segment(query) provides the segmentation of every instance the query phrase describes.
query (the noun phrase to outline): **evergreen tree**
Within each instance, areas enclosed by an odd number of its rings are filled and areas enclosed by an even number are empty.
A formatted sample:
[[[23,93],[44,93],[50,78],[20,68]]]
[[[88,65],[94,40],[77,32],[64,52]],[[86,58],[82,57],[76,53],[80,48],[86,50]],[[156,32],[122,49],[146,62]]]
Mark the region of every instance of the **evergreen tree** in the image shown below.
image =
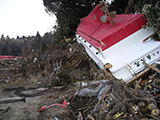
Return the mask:
[[[19,38],[18,34],[16,39],[20,39]]]
[[[135,6],[136,11],[138,11],[140,13],[146,14],[145,15],[148,21],[146,26],[144,27],[147,28],[154,28],[156,31],[157,29],[160,35],[160,0],[138,0],[138,1]]]
[[[3,34],[1,36],[1,40],[5,40],[5,38]]]
[[[63,36],[70,37],[75,34],[76,29],[80,21],[80,19],[88,15],[97,4],[99,4],[99,1],[97,0],[43,0],[44,5],[46,8],[46,10],[48,13],[52,13],[56,15],[57,19],[57,21],[58,25],[54,27],[56,28],[58,33],[57,38],[59,35],[59,38],[57,39],[62,40],[63,38]]]
[[[33,42],[33,46],[32,46],[35,51],[38,51],[36,50],[40,47],[41,43],[41,37],[39,32],[37,30],[37,33],[35,37]]]
[[[8,55],[7,51],[8,49],[7,50],[8,45],[8,41],[4,41],[3,43],[2,41],[1,51],[1,55]]]

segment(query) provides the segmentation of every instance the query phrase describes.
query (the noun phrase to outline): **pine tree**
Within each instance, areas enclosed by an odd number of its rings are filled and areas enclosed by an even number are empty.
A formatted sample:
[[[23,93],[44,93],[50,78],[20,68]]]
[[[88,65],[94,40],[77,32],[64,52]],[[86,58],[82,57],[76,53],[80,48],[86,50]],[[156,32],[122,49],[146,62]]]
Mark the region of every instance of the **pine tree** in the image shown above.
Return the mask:
[[[148,21],[146,26],[144,27],[149,29],[152,28],[153,28],[159,32],[160,35],[160,0],[140,0],[136,3],[135,8],[135,10],[139,12],[140,13],[145,14],[146,17]]]

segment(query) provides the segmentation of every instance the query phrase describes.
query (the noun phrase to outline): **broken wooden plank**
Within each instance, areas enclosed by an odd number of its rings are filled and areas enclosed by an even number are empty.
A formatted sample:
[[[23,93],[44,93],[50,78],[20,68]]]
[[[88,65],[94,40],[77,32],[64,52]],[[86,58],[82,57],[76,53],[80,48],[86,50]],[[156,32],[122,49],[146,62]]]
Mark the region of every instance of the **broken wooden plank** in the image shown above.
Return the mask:
[[[106,75],[112,78],[113,76],[111,72],[110,73],[109,68],[113,67],[112,66],[110,63],[106,63],[104,66],[104,71]]]
[[[160,70],[159,69],[148,64],[144,62],[143,63],[144,65],[149,68],[155,71],[160,74]]]
[[[145,75],[148,74],[151,69],[149,68],[150,67],[146,68],[137,74],[135,74],[137,75],[133,77],[126,82],[127,86],[131,85],[133,82],[139,79]],[[149,66],[156,67],[157,64],[153,64]]]
[[[158,33],[158,31],[155,32],[143,40],[143,42],[144,42]]]

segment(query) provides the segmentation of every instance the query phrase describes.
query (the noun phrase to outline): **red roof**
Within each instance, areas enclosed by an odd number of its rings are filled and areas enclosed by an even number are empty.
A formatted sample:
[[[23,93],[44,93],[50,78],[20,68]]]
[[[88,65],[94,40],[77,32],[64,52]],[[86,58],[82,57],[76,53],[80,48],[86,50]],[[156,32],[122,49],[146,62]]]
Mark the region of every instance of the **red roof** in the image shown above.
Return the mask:
[[[114,24],[108,22],[110,19],[108,16],[107,21],[106,23],[102,23],[100,19],[100,17],[104,15],[103,11],[101,10],[99,5],[97,5],[89,15],[81,20],[79,25],[77,29],[77,33],[87,41],[98,49],[101,48],[102,50],[102,51],[106,49],[120,41],[126,37],[130,35],[138,30],[142,28],[142,25],[146,24],[147,21],[145,17],[141,14],[126,14],[116,15],[116,17],[112,19],[115,23],[115,26],[112,25]]]

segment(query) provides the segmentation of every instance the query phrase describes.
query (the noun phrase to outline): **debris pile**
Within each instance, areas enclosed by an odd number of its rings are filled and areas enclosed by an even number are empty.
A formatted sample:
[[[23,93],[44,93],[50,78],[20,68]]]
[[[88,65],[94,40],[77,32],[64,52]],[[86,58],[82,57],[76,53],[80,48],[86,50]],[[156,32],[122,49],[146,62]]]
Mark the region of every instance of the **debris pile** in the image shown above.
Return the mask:
[[[77,43],[70,44],[70,42],[65,49],[55,47],[55,48],[51,47],[47,45],[42,45],[40,49],[36,51],[33,50],[24,56],[21,61],[21,66],[19,66],[17,72],[14,76],[14,77],[18,82],[21,75],[22,76],[23,82],[34,84],[40,83],[48,87],[57,86],[68,85],[74,82],[82,80],[101,79],[103,79],[105,76],[104,72],[102,73],[103,70],[100,70],[97,66],[88,55],[85,50],[84,47]]]
[[[81,100],[87,99],[82,107],[75,109],[74,107],[75,114],[77,114],[77,120],[82,120],[83,117],[86,120],[110,120],[114,119],[121,120],[127,119],[136,120],[134,119],[140,120],[144,120],[152,119],[156,120],[160,119],[160,94],[159,96],[160,90],[160,83],[159,74],[155,73],[153,75],[153,71],[152,70],[152,74],[142,77],[139,81],[135,81],[132,85],[127,86],[122,80],[119,80],[115,78],[114,77],[108,80],[98,81],[93,81],[84,88],[84,85],[80,90],[76,92],[76,97],[74,95],[74,100],[70,103],[74,105],[75,105],[74,102],[81,103]],[[79,119],[78,116],[82,116]],[[76,99],[77,96],[78,99]]]
[[[20,58],[21,59],[20,57],[9,58],[5,58],[5,56],[0,56],[0,84],[3,83],[7,83],[7,82],[12,80],[12,78],[13,78],[11,73],[15,72],[13,71],[16,70],[20,65],[20,60],[21,62]]]
[[[40,107],[36,108],[40,118],[45,116],[49,118],[57,119],[61,119],[62,117],[75,119],[80,120],[108,120],[113,119],[121,120],[127,119],[148,120],[153,119],[157,120],[160,119],[160,78],[159,69],[160,65],[158,63],[156,69],[146,65],[151,71],[139,78],[139,80],[135,81],[131,84],[127,84],[123,82],[123,80],[116,79],[113,75],[109,76],[105,70],[100,70],[87,54],[82,46],[77,43],[72,44],[68,44],[66,49],[62,50],[57,48],[52,48],[48,46],[42,47],[38,52],[33,50],[19,61],[7,60],[1,60],[1,66],[12,65],[12,64],[17,65],[15,71],[13,78],[7,77],[8,79],[6,83],[11,83],[6,85],[12,93],[10,86],[14,86],[15,82],[19,87],[22,83],[24,88],[31,88],[28,90],[20,90],[16,97],[11,98],[7,99],[1,99],[3,103],[13,101],[18,101],[22,99],[29,96],[34,98],[35,95],[43,95],[43,97],[37,98],[42,101],[39,103],[35,103]],[[38,89],[39,87],[48,88],[44,93],[48,94],[38,93],[33,89]],[[61,115],[62,111],[64,111],[65,115]],[[56,114],[54,117],[53,114],[56,110]],[[54,86],[62,86],[59,88]],[[61,96],[62,92],[65,96]],[[49,102],[45,102],[47,98]],[[9,114],[7,110],[6,114]],[[29,98],[25,98],[27,100]]]
[[[0,59],[0,66],[1,70],[3,68],[15,67],[18,66],[21,58],[18,57],[14,57],[16,58],[6,59],[8,58]]]

